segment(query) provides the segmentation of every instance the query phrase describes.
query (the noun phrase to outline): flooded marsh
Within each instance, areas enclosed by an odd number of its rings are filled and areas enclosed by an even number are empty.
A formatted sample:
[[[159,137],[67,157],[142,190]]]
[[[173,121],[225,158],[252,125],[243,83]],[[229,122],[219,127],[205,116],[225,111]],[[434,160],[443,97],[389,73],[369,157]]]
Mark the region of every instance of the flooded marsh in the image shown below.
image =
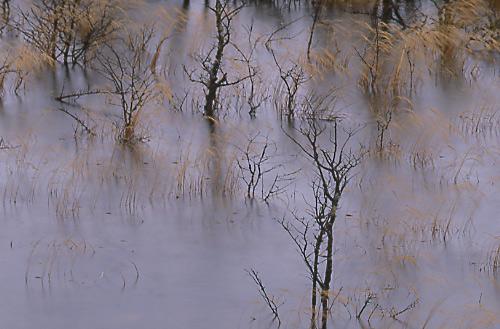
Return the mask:
[[[0,328],[366,328],[500,328],[500,82],[500,2],[493,0],[385,0],[367,1],[325,0],[172,1],[146,0],[3,0],[0,7],[0,291]]]

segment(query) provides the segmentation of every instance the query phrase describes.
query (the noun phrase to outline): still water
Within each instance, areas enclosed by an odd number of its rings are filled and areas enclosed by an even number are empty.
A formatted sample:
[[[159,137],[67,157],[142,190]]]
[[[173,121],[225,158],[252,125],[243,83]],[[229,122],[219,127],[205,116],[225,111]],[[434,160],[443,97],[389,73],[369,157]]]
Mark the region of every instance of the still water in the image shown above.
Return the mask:
[[[9,147],[0,151],[0,296],[0,328],[276,328],[277,324],[245,269],[257,270],[270,293],[281,303],[280,314],[282,328],[303,328],[309,325],[310,282],[305,266],[290,238],[279,223],[279,219],[293,220],[292,212],[305,216],[310,203],[313,166],[287,135],[298,136],[301,120],[282,120],[268,100],[252,119],[244,110],[225,108],[215,128],[207,124],[193,100],[180,112],[167,104],[152,104],[142,117],[142,127],[148,141],[129,148],[114,141],[113,123],[119,119],[119,111],[109,102],[92,97],[70,106],[99,127],[98,137],[74,137],[75,121],[58,110],[62,105],[52,99],[64,88],[84,88],[89,82],[102,83],[94,73],[58,67],[53,71],[38,74],[19,97],[7,91],[0,105],[0,135]],[[500,328],[500,278],[494,268],[495,251],[500,245],[499,141],[500,120],[494,116],[500,103],[498,69],[487,64],[479,81],[423,79],[410,108],[396,114],[389,136],[391,150],[387,156],[371,155],[364,160],[343,196],[335,228],[331,328]],[[132,12],[138,21],[154,16],[163,25],[162,17],[181,15],[184,26],[177,27],[161,61],[176,96],[201,94],[201,90],[183,75],[182,64],[196,66],[195,53],[210,43],[211,16],[201,2],[182,7],[181,2],[151,1]],[[313,79],[304,86],[305,92],[325,92],[336,86],[335,115],[341,115],[346,126],[363,127],[354,142],[369,146],[376,143],[377,126],[368,101],[358,89],[355,78],[326,72],[324,79]],[[245,198],[246,189],[237,162],[251,137],[256,136],[258,142],[271,141],[269,167],[277,166],[276,173],[293,173],[293,180],[280,182],[285,190],[266,202]],[[267,35],[285,23],[311,14],[308,8],[280,10],[270,5],[254,5],[244,8],[233,24],[236,36],[253,22],[256,32]],[[279,81],[270,53],[262,47],[256,51],[262,74],[262,92],[271,93]],[[289,26],[288,34],[295,36],[277,47],[283,52],[303,51],[310,21],[306,17]],[[377,297],[360,320],[355,318],[370,293]],[[474,121],[473,131],[467,118],[476,113],[490,113],[489,120]],[[320,48],[326,33],[319,31],[314,44]],[[332,17],[349,21],[353,17],[332,12]]]

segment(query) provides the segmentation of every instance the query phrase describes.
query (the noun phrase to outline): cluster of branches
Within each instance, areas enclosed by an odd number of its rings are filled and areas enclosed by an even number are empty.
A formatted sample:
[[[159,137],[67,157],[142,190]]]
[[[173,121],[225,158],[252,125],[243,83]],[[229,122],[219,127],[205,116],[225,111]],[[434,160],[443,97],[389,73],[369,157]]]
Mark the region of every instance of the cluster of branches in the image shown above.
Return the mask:
[[[118,27],[117,18],[117,4],[106,0],[42,0],[34,2],[28,10],[20,10],[19,19],[13,25],[24,37],[27,43],[31,45],[52,61],[67,64],[87,64],[93,57],[100,44],[110,39]]]
[[[288,172],[283,172],[284,164],[272,164],[273,156],[276,152],[276,145],[270,142],[267,137],[259,144],[257,140],[260,134],[250,138],[245,149],[241,150],[242,155],[242,159],[237,159],[237,163],[240,170],[241,176],[246,185],[246,196],[252,200],[257,196],[267,203],[271,198],[279,195],[285,191],[288,186],[292,183],[294,176],[298,171]]]
[[[19,145],[14,146],[10,144],[2,137],[0,137],[0,150],[9,150],[14,149],[20,147]]]

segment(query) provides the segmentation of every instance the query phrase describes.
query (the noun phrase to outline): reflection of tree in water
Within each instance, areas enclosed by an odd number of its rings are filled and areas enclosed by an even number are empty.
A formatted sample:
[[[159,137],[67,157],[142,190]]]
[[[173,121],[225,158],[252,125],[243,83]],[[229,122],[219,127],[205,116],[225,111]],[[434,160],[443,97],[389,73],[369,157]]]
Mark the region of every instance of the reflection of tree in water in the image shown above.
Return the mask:
[[[224,151],[219,139],[221,138],[220,133],[217,126],[218,122],[211,118],[207,118],[208,132],[208,142],[207,149],[208,159],[209,177],[211,184],[211,188],[214,195],[218,195],[222,190],[224,188],[224,184],[222,174],[222,159],[224,159],[223,153]]]

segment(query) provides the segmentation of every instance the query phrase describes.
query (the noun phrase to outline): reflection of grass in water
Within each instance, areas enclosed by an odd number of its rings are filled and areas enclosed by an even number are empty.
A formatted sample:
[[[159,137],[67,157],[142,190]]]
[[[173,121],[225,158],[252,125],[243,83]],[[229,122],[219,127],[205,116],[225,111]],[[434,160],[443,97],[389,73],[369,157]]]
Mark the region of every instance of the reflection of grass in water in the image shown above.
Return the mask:
[[[140,271],[136,264],[126,256],[118,256],[115,251],[112,258],[108,255],[106,249],[95,246],[83,239],[70,238],[65,239],[39,240],[32,245],[24,277],[26,286],[31,289],[35,289],[39,287],[43,290],[64,286],[70,284],[78,286],[89,287],[100,285],[103,281],[123,290],[129,286],[137,284],[140,278]]]
[[[119,186],[120,207],[127,213],[139,212],[148,199],[173,199],[177,196],[197,200],[204,196],[223,191],[236,191],[239,183],[236,176],[231,176],[229,167],[225,172],[224,184],[213,190],[209,179],[214,165],[212,161],[215,156],[223,156],[222,162],[231,163],[232,152],[196,147],[185,143],[164,149],[153,150],[140,146],[133,148],[116,146],[113,155],[113,138],[86,143],[83,139],[77,155],[57,159],[50,154],[38,155],[37,145],[28,143],[19,149],[9,150],[9,157],[16,153],[16,164],[20,167],[15,167],[18,177],[30,172],[42,172],[48,168],[58,168],[51,173],[46,191],[51,195],[51,203],[61,219],[79,215],[73,208],[78,209],[87,202],[90,191],[98,191],[93,202],[98,202],[99,194],[104,195],[108,189]],[[462,225],[457,215],[456,201],[445,199],[443,209],[427,210],[423,201],[416,198],[397,222],[398,213],[377,223],[372,220],[370,225],[378,226],[376,231],[385,246],[379,257],[390,268],[411,270],[421,262],[422,253],[415,243],[423,238],[435,241],[450,241],[455,237],[464,235],[468,228]],[[403,310],[415,300],[409,300],[400,303],[388,302],[392,297],[383,297],[384,290],[370,285],[368,289],[378,297],[371,301],[361,316],[371,316],[371,320],[390,316]],[[338,308],[348,308],[352,314],[359,313],[366,300],[366,290],[357,294],[346,288],[338,298],[339,303],[343,300],[347,306],[339,304]],[[33,200],[41,194],[35,192],[43,189],[45,182],[43,174],[38,176],[28,194],[26,186],[22,186],[16,194],[30,195]],[[461,161],[456,161],[450,165],[452,174],[448,177],[451,181],[461,166]],[[467,198],[467,189],[452,183],[448,187],[450,191],[457,190]],[[54,260],[49,257],[43,261],[47,269],[54,268]],[[217,139],[220,148],[224,149],[228,146],[223,141],[229,137],[224,135]],[[397,185],[397,177],[392,180],[382,177],[381,182],[393,181]],[[17,197],[17,202],[28,199]],[[338,291],[332,291],[332,300]],[[61,150],[54,149],[52,154],[56,154]],[[17,141],[12,141],[13,145],[22,144]],[[17,179],[13,178],[8,182],[15,183]],[[467,219],[467,214],[463,214],[460,218]],[[30,163],[38,164],[33,167]]]
[[[493,137],[498,135],[500,131],[500,116],[498,113],[498,111],[491,107],[487,106],[480,106],[479,110],[464,112],[459,115],[459,126],[462,131],[466,134],[483,138]]]
[[[1,158],[5,159],[2,184],[2,196],[4,205],[9,205],[40,202],[46,195],[48,207],[54,210],[59,218],[77,218],[81,208],[95,209],[104,195],[116,201],[125,212],[134,213],[149,203],[179,198],[199,199],[207,197],[221,198],[234,198],[241,186],[236,164],[238,150],[228,143],[229,136],[220,135],[217,139],[216,150],[212,147],[194,146],[188,143],[175,144],[153,150],[143,145],[129,146],[114,143],[112,135],[100,140],[96,138],[80,139],[78,143],[78,151],[74,154],[63,149],[55,148],[41,149],[34,140],[13,141],[17,147],[2,150]]]
[[[473,262],[474,267],[480,271],[486,273],[491,276],[492,280],[494,280],[498,285],[500,277],[500,244],[490,249],[485,259],[478,263]],[[494,241],[498,244],[499,237],[495,237]]]

